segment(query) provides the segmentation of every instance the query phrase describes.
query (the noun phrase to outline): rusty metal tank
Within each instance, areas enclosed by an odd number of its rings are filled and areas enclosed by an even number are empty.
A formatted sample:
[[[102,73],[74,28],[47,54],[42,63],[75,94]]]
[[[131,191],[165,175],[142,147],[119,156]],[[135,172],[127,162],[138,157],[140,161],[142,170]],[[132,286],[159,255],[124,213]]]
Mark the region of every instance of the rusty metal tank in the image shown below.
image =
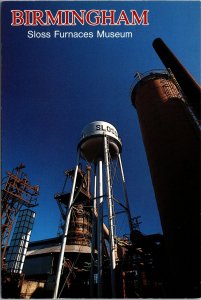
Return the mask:
[[[200,209],[199,178],[200,173],[199,134],[198,130],[187,108],[181,91],[168,72],[158,72],[154,71],[144,75],[139,75],[139,80],[134,86],[132,92],[132,102],[137,111],[143,139],[151,174],[154,189],[166,244],[166,248],[169,261],[169,277],[170,297],[199,297],[200,293],[199,289],[200,269],[199,247],[200,235],[200,220],[199,213]]]
[[[75,245],[90,246],[91,242],[92,234],[92,217],[91,210],[89,206],[89,204],[87,208],[87,203],[85,203],[81,202],[74,205],[73,208],[70,222],[69,227],[68,237],[67,244],[71,245]]]

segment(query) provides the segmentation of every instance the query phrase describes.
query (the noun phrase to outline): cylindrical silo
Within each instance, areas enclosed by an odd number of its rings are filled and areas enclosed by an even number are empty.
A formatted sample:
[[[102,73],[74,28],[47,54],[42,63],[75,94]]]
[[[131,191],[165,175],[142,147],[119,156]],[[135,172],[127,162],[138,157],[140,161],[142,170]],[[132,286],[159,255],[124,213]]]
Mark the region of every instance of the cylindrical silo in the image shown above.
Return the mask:
[[[164,72],[153,72],[141,77],[133,89],[132,94],[132,102],[137,111],[153,184],[158,207],[165,239],[167,253],[169,261],[169,285],[170,297],[199,297],[200,265],[199,255],[200,227],[199,225],[200,221],[199,212],[200,208],[199,187],[199,139],[198,130],[191,116],[185,106],[183,98],[176,85],[168,73]]]

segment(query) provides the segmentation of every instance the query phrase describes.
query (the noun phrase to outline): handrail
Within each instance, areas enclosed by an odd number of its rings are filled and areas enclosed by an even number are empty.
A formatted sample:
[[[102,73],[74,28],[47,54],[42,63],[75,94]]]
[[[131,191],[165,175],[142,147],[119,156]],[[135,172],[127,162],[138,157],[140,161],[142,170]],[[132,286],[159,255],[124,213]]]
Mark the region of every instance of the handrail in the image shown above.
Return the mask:
[[[144,73],[136,72],[134,76],[134,79],[135,77],[133,84],[132,82],[131,90],[131,94],[132,92],[132,91],[136,84],[141,80],[146,77],[150,75],[166,75],[170,76],[170,72],[169,74],[168,70],[160,69],[153,69]]]

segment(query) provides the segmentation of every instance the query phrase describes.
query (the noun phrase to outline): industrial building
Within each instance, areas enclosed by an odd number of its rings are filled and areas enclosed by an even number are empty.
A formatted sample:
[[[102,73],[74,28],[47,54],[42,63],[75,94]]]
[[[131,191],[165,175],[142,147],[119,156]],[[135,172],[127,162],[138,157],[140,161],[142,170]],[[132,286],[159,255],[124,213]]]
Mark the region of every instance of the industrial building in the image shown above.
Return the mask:
[[[29,239],[34,217],[34,208],[39,190],[38,186],[31,186],[26,176],[22,174],[23,165],[7,173],[8,177],[3,189],[2,212],[4,216],[2,230],[3,237],[2,254],[2,298],[168,298],[200,298],[200,237],[199,158],[199,125],[198,102],[200,94],[199,88],[185,69],[161,40],[156,39],[153,46],[165,62],[166,70],[154,70],[145,74],[137,73],[135,82],[132,89],[132,103],[137,111],[163,230],[163,234],[144,235],[140,230],[138,218],[131,216],[122,161],[121,162],[122,142],[116,129],[113,125],[104,121],[96,121],[89,124],[84,128],[77,148],[77,162],[75,168],[65,171],[64,189],[54,197],[61,214],[61,224],[59,237],[29,243]],[[130,234],[118,235],[118,216],[122,213],[126,215]],[[123,188],[121,197],[116,196],[114,177],[118,170]],[[19,216],[18,226],[14,231],[13,237],[8,247],[8,241],[15,218]],[[66,190],[66,181],[71,180],[71,190]],[[11,215],[12,207],[15,213]],[[107,215],[105,219],[103,212]]]
[[[91,252],[92,236],[92,212],[90,186],[90,169],[88,166],[85,172],[79,168],[77,173],[76,190],[76,200],[74,204],[64,251],[64,256],[57,298],[86,298],[97,297],[98,293],[98,262],[97,241],[95,242],[93,256]],[[143,235],[140,231],[138,219],[133,224],[132,236],[119,237],[115,236],[116,249],[115,256],[116,267],[115,272],[115,289],[116,297],[120,298],[135,297],[146,297],[150,295],[160,297],[164,297],[164,287],[166,283],[164,269],[165,261],[163,245],[163,236],[158,234],[149,236]],[[2,274],[3,284],[2,294],[3,298],[52,298],[54,291],[63,238],[60,236],[51,239],[31,242],[26,250],[26,258],[23,264],[23,269],[13,271],[4,269]],[[104,242],[103,249],[102,272],[102,281],[101,290],[103,297],[112,297],[111,284],[109,244],[109,231],[106,225],[102,223],[103,237]],[[70,193],[58,193],[54,195],[61,211],[61,216],[65,217],[66,207],[69,201]],[[64,174],[74,180],[75,170],[67,170]],[[6,249],[9,254],[11,246]],[[12,264],[15,264],[14,259]]]

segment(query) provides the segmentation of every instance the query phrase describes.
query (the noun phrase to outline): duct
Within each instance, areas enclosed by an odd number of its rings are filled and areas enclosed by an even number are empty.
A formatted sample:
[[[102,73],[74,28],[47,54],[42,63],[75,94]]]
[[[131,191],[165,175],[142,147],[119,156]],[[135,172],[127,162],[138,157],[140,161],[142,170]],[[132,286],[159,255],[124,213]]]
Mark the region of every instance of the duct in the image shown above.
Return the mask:
[[[172,52],[163,41],[162,39],[158,38],[156,38],[153,42],[153,47],[161,60],[167,69],[170,68],[176,79],[182,90],[186,96],[187,97],[187,101],[191,108],[197,119],[200,120],[200,107],[201,91],[200,87],[190,74]]]

